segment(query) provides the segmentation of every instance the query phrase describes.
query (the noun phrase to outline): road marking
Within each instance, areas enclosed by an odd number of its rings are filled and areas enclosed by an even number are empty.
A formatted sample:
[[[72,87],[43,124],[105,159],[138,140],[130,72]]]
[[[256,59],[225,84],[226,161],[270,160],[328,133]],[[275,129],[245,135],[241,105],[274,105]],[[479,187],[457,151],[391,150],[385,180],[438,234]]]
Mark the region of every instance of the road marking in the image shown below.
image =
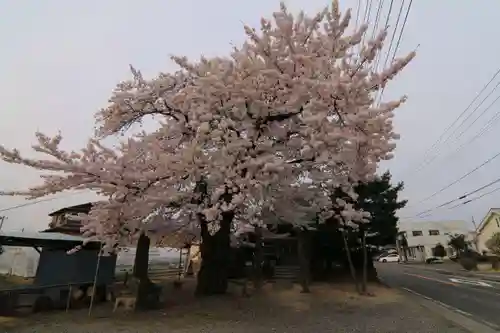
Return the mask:
[[[404,272],[403,274],[417,277],[422,279],[439,282],[445,284],[455,286],[459,286],[455,283],[454,283],[433,278],[421,275]]]
[[[469,317],[473,317],[472,314],[469,313],[453,307],[449,305],[437,300],[419,293],[411,289],[404,287],[402,287],[402,289],[415,295],[423,298],[438,304],[450,310],[457,312],[461,314]]]
[[[476,280],[463,279],[455,278],[449,278],[449,280],[455,283],[464,284],[474,285],[477,286],[488,287],[492,288],[493,287],[492,285],[482,281]]]
[[[419,293],[411,289],[404,287],[400,288],[414,295],[435,303],[451,311],[453,311],[460,314],[473,320],[484,324],[485,325],[498,331],[500,330],[499,326],[482,319],[483,318],[478,318],[467,312],[463,311],[459,309],[442,302],[432,298]]]

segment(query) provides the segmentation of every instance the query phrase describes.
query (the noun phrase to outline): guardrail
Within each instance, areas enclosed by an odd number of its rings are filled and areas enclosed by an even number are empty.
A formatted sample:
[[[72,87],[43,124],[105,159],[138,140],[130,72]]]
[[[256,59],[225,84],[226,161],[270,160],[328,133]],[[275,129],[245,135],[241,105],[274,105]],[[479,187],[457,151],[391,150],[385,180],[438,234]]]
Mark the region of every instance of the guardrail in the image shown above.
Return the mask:
[[[274,272],[273,279],[276,280],[296,280],[299,276],[300,272],[300,268],[297,266],[275,266],[274,268]]]
[[[148,274],[150,278],[154,280],[157,279],[169,279],[182,278],[184,275],[184,271],[183,267],[160,267],[156,266],[158,267],[151,267],[149,270]]]
[[[157,264],[151,265],[151,263],[148,269],[148,274],[151,279],[156,280],[160,280],[180,278],[184,277],[184,267],[177,267],[177,265],[165,264]],[[130,276],[133,271],[133,266],[120,266],[116,268],[115,275],[118,280],[126,279],[126,276]]]

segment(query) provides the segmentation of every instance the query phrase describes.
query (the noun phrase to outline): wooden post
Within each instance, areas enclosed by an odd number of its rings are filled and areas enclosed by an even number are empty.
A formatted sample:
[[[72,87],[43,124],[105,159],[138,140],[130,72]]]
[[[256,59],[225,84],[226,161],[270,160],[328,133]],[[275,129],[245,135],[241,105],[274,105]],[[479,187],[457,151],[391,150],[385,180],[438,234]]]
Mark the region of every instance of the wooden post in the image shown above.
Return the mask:
[[[67,313],[70,307],[70,303],[72,295],[72,285],[69,286],[69,291],[67,299],[66,307],[66,311]]]
[[[179,249],[179,253],[178,270],[178,281],[182,280],[181,279],[182,271],[181,267],[182,263],[182,254],[183,248],[181,248]]]
[[[363,294],[367,294],[367,273],[368,257],[366,239],[366,233],[363,227],[362,228],[362,244],[363,258],[362,279],[362,284],[361,289]]]
[[[309,282],[310,284],[310,267],[309,260],[310,262],[308,238],[309,234],[306,230],[302,229],[298,229],[298,235],[297,239],[298,243],[298,251],[300,282],[302,289],[301,293],[310,293]]]
[[[256,241],[254,251],[253,274],[254,289],[259,292],[262,288],[263,282],[263,267],[262,263],[264,259],[263,246],[263,234],[261,226],[255,226],[255,231]]]

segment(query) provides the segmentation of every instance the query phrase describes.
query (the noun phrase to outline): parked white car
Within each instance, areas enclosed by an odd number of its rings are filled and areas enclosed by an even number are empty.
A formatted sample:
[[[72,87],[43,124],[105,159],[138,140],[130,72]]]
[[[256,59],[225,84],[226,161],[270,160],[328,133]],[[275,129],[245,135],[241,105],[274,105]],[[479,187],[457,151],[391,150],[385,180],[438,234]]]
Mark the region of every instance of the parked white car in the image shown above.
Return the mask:
[[[400,260],[400,258],[398,254],[396,253],[392,253],[385,256],[379,258],[378,261],[381,262],[385,263],[390,262],[399,262]]]

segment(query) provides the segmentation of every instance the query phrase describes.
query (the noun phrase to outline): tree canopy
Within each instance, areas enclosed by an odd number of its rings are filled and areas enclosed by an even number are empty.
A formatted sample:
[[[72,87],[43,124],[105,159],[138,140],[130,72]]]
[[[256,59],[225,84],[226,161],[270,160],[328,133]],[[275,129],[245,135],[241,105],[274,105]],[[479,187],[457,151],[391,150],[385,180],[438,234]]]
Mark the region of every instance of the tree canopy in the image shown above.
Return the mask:
[[[370,213],[370,222],[367,230],[370,234],[374,234],[369,240],[371,244],[381,246],[387,245],[395,243],[397,232],[397,225],[398,219],[396,212],[407,204],[407,200],[398,200],[398,193],[403,190],[404,185],[402,181],[394,185],[391,182],[391,175],[388,170],[383,174],[368,182],[361,183],[354,188],[358,196],[356,208]]]
[[[27,190],[3,191],[2,195],[19,195],[36,198],[73,189],[89,189],[106,198],[93,206],[85,221],[85,236],[104,241],[107,250],[135,242],[139,234],[146,233],[157,240],[163,237],[163,244],[184,244],[186,237],[211,234],[218,230],[230,230],[230,225],[262,223],[262,208],[279,209],[278,205],[287,205],[286,195],[299,190],[323,221],[336,214],[347,224],[367,217],[361,209],[374,210],[374,224],[385,234],[394,232],[381,221],[400,205],[392,199],[399,189],[384,188],[386,181],[360,187],[360,193],[374,200],[372,193],[383,193],[379,208],[367,200],[357,207],[344,200],[336,200],[337,209],[331,209],[330,192],[339,187],[352,199],[358,196],[353,188],[358,182],[366,183],[374,178],[378,162],[391,158],[397,138],[392,122],[394,112],[407,98],[375,104],[377,93],[407,65],[415,54],[408,54],[380,70],[373,65],[377,54],[382,50],[387,33],[386,28],[364,44],[368,28],[365,24],[350,30],[351,11],[341,14],[336,0],[332,5],[307,18],[303,12],[293,16],[283,3],[272,19],[262,18],[259,30],[245,25],[246,41],[229,55],[191,61],[181,56],[171,57],[180,69],[173,73],[160,73],[152,78],[146,78],[137,70],[131,67],[132,79],[119,83],[113,91],[108,104],[96,114],[97,134],[80,150],[66,151],[61,148],[62,135],[50,136],[38,132],[34,150],[46,155],[45,159],[28,158],[15,149],[0,147],[0,157],[7,162],[43,171],[42,183]],[[127,128],[151,115],[158,120],[158,127],[150,132],[128,133]],[[126,137],[117,148],[107,147],[102,139],[119,133]]]
[[[500,232],[496,232],[498,233],[494,233],[491,238],[486,241],[486,246],[492,253],[496,255],[500,255]]]
[[[467,239],[466,235],[462,234],[450,234],[449,237],[448,245],[452,247],[457,253],[459,255],[463,252],[467,251],[469,247],[470,243]]]

